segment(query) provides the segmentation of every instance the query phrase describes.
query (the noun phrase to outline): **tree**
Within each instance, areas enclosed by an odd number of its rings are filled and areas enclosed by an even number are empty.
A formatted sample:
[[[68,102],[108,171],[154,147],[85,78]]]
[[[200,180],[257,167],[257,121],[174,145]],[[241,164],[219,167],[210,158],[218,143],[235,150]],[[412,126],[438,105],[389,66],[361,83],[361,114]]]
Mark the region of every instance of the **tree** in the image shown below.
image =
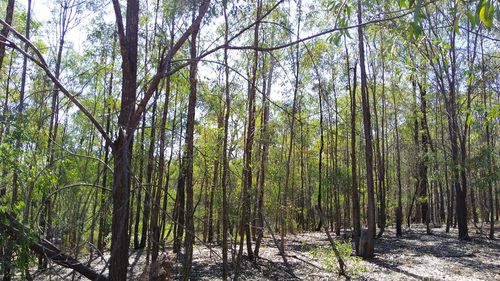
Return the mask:
[[[257,262],[266,255],[265,238],[270,235],[291,277],[296,277],[288,261],[291,241],[286,235],[323,230],[338,258],[340,272],[347,270],[330,231],[341,237],[351,234],[356,254],[365,257],[373,256],[376,225],[380,236],[395,223],[397,236],[403,235],[403,214],[411,224],[425,224],[428,232],[446,220],[446,232],[458,224],[460,240],[469,238],[467,223],[489,224],[489,236],[494,238],[495,215],[498,211],[495,121],[499,118],[496,103],[498,53],[493,25],[496,2],[483,0],[478,3],[406,1],[387,3],[372,1],[323,2],[312,5],[281,0],[246,3],[210,2],[112,1],[116,20],[109,24],[104,1],[56,1],[54,19],[38,21],[38,4],[29,2],[28,10],[13,1],[0,2],[0,9],[8,11],[1,20],[0,133],[0,217],[1,270],[5,279],[20,275],[28,280],[39,256],[41,269],[63,266],[91,279],[126,280],[131,243],[145,252],[149,279],[163,278],[160,267],[174,261],[185,280],[194,276],[195,247],[206,248],[226,279],[246,273],[245,257]],[[96,262],[106,262],[101,253],[110,250],[108,278],[90,267]],[[48,270],[40,274],[52,278],[57,270]],[[350,17],[357,6],[357,21]],[[177,260],[170,260],[171,250],[177,255]],[[361,230],[362,221],[369,230]]]
[[[374,242],[373,238],[375,234],[375,203],[374,194],[373,171],[373,154],[371,118],[368,95],[367,78],[365,67],[364,40],[363,41],[362,15],[361,1],[358,0],[358,29],[359,51],[359,57],[362,101],[363,119],[363,124],[365,140],[365,154],[366,168],[368,201],[367,214],[367,225],[368,223],[367,241],[366,245],[360,245],[360,255],[366,257],[372,257],[374,253]]]

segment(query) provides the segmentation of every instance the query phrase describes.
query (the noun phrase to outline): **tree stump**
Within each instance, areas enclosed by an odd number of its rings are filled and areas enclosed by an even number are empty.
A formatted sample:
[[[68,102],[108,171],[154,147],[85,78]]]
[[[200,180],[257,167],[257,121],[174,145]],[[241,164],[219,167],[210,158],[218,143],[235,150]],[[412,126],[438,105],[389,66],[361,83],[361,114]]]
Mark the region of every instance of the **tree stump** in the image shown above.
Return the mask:
[[[360,239],[359,250],[359,254],[360,256],[365,258],[369,258],[374,256],[374,250],[373,237],[369,237],[369,233],[367,229],[362,229]]]

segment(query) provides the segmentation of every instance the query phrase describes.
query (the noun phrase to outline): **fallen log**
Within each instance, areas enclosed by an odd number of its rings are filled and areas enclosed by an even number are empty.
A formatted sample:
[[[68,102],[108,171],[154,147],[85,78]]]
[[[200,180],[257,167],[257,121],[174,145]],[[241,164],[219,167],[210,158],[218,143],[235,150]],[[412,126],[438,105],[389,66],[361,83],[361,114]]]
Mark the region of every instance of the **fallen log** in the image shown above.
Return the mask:
[[[44,256],[51,260],[55,263],[64,267],[72,269],[91,280],[98,281],[109,281],[108,277],[105,276],[91,268],[83,264],[74,258],[67,255],[49,241],[36,235],[30,235],[32,233],[29,228],[25,226],[14,217],[4,211],[0,211],[0,234],[9,236],[13,239],[16,240],[20,239],[28,243],[29,248],[36,253]]]

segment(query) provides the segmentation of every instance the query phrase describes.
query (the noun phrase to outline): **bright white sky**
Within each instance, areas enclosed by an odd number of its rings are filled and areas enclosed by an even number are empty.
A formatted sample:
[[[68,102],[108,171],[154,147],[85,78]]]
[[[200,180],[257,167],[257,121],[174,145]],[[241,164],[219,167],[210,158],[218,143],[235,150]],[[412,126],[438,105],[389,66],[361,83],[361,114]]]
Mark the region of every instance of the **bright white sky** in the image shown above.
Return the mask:
[[[32,0],[31,4],[32,6],[32,18],[43,23],[49,21],[54,18],[51,13],[51,9],[54,9],[57,4],[56,1],[46,0]],[[89,19],[88,15],[80,15],[85,18],[83,18],[81,23],[73,29],[68,32],[66,36],[66,41],[72,42],[74,50],[78,52],[81,51],[81,47],[83,42],[86,38],[85,27]],[[25,10],[28,4],[28,0],[18,0]],[[109,20],[114,20],[114,18],[111,9],[109,15]],[[112,5],[108,5],[109,10]],[[105,17],[108,18],[108,16]]]
[[[47,20],[50,16],[50,9],[48,5],[46,0],[32,0],[33,17],[38,20],[43,21]],[[27,7],[28,1],[26,0],[20,0],[19,2],[25,7]]]

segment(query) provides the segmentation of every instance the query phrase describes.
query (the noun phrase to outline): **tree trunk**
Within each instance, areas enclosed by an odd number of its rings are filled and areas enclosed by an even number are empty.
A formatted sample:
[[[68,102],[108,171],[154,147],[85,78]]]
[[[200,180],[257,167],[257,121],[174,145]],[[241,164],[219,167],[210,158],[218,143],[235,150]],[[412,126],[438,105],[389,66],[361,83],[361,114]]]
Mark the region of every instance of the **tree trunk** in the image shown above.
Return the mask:
[[[245,236],[247,243],[247,252],[249,260],[253,260],[253,255],[250,228],[250,216],[249,212],[250,208],[250,190],[252,186],[252,152],[255,127],[255,106],[256,84],[257,76],[258,52],[256,49],[253,53],[251,71],[251,77],[248,95],[248,118],[246,132],[246,138],[244,152],[243,184],[242,195],[242,215],[239,234],[240,240],[237,263],[236,276],[238,276],[243,250],[243,243]],[[262,5],[262,1],[259,0],[257,4],[256,24],[254,29],[253,46],[258,47],[260,20]]]
[[[183,266],[183,280],[189,280],[191,270],[194,238],[195,237],[194,220],[193,191],[193,175],[194,153],[194,136],[195,116],[197,97],[197,76],[198,60],[196,56],[197,37],[199,29],[199,25],[197,25],[191,36],[190,48],[190,56],[191,60],[189,77],[190,89],[187,118],[186,131],[186,149],[183,162],[184,172],[186,176],[186,181],[185,185],[186,193],[186,205],[185,220],[186,232],[184,241],[185,255]],[[193,8],[192,18],[194,22],[195,17],[195,13]]]
[[[456,204],[457,220],[459,231],[459,240],[470,240],[468,233],[467,218],[467,206],[466,202],[467,186],[465,170],[459,168],[459,164],[464,167],[466,156],[465,144],[463,141],[459,148],[458,137],[459,128],[458,123],[458,101],[456,95],[456,87],[455,83],[457,75],[456,74],[456,57],[455,40],[456,32],[451,31],[450,45],[451,69],[450,86],[448,100],[446,104],[450,140],[451,144],[451,155],[454,167],[453,168],[453,175],[452,182],[456,192]],[[458,19],[455,13],[453,20],[454,23]]]
[[[295,123],[295,119],[297,108],[297,96],[299,89],[298,90],[300,79],[299,77],[300,63],[299,53],[300,54],[299,44],[296,44],[295,63],[295,78],[293,99],[290,128],[290,138],[288,150],[287,155],[287,159],[284,190],[283,197],[282,209],[281,232],[281,248],[284,254],[285,252],[285,239],[287,230],[288,210],[288,191],[290,183],[290,175],[292,163],[291,162],[293,147]],[[297,8],[298,17],[297,30],[297,39],[299,39],[300,24],[301,12],[301,1],[299,0]],[[293,198],[293,189],[291,198]]]
[[[400,145],[398,117],[398,107],[396,102],[396,98],[395,91],[392,91],[393,97],[394,113],[395,127],[396,149],[396,172],[398,189],[397,196],[397,200],[396,219],[396,236],[401,238],[402,234],[402,221],[403,217],[402,204],[402,194],[401,171],[401,166]]]
[[[419,184],[420,196],[422,200],[421,205],[422,222],[426,224],[426,228],[427,234],[431,234],[429,223],[430,222],[429,203],[429,198],[431,197],[431,193],[428,190],[428,179],[427,174],[428,166],[428,148],[429,140],[427,122],[427,110],[426,91],[419,82],[420,102],[420,108],[422,116],[421,119],[421,125],[422,129],[421,138],[421,147],[422,149],[419,164]]]
[[[350,69],[349,55],[345,36],[344,39],[344,44],[346,52],[346,57],[348,82],[350,98],[350,112],[351,118],[350,122],[351,150],[351,182],[352,218],[353,228],[352,237],[354,241],[356,255],[359,255],[359,240],[361,232],[360,211],[359,193],[357,179],[356,141],[356,101],[357,79],[357,63],[355,63],[353,71],[353,87],[351,88],[350,77],[349,79]]]
[[[19,96],[19,104],[17,114],[17,118],[18,122],[22,121],[24,112],[24,106],[25,92],[27,73],[27,57],[24,55],[23,60],[21,82]],[[18,199],[19,178],[18,172],[13,172],[13,181],[12,204],[15,205]],[[27,7],[26,28],[26,32],[25,36],[28,41],[30,38],[31,20],[32,0],[28,0]],[[31,201],[27,199],[26,206],[23,211],[23,223],[28,223],[28,219]],[[17,137],[16,144],[16,150],[21,150],[21,140]],[[28,51],[28,46],[26,43],[23,50],[26,52]]]
[[[359,53],[360,60],[361,78],[362,107],[363,111],[363,120],[365,139],[365,154],[367,182],[367,200],[368,204],[367,211],[367,215],[368,233],[367,242],[362,252],[360,248],[361,255],[368,258],[374,256],[374,240],[373,238],[375,234],[375,204],[374,193],[373,170],[373,152],[371,120],[367,83],[367,78],[365,64],[365,58],[363,37],[362,20],[361,0],[358,0],[358,25]]]
[[[173,153],[172,148],[170,154],[167,166],[167,175],[164,183],[165,165],[166,128],[171,94],[171,81],[170,76],[167,76],[165,80],[165,98],[163,106],[162,116],[160,121],[159,148],[158,180],[156,193],[154,199],[154,206],[151,217],[151,238],[152,249],[151,253],[152,257],[152,263],[156,262],[158,257],[160,241],[163,237],[163,227],[160,236],[160,230],[159,213],[161,201],[161,193],[162,189],[164,193],[164,201],[162,206],[162,225],[165,226],[167,208],[170,165]],[[172,15],[170,34],[170,48],[172,48],[174,36],[173,30],[174,26],[175,10]],[[170,72],[171,66],[170,62],[167,62],[166,70]],[[172,132],[171,146],[173,146],[173,138],[174,134]]]
[[[264,198],[265,178],[268,160],[270,138],[269,133],[268,123],[269,119],[269,96],[271,93],[271,88],[273,81],[273,75],[275,60],[271,59],[269,70],[267,74],[267,80],[268,81],[264,80],[264,84],[266,85],[265,89],[262,94],[263,111],[262,124],[261,134],[262,142],[262,149],[260,165],[259,190],[258,205],[258,215],[257,226],[260,230],[259,229],[257,240],[256,240],[254,253],[257,258],[259,255],[259,251],[261,242],[263,237],[264,229],[264,221],[263,214],[264,202]]]
[[[222,243],[223,275],[223,280],[227,280],[228,276],[228,234],[229,228],[228,205],[228,193],[227,195],[228,180],[227,180],[229,171],[228,146],[229,122],[231,103],[229,84],[228,48],[227,50],[227,46],[224,50],[224,86],[225,102],[224,125],[224,133],[222,153],[222,176],[221,180],[222,198]],[[227,14],[227,4],[225,4],[223,9],[225,25],[224,26],[224,40],[226,45],[228,44],[229,26]]]
[[[128,0],[126,14],[126,33],[120,33],[120,47],[122,55],[122,72],[123,76],[122,81],[121,106],[118,119],[119,131],[117,140],[114,142],[113,153],[114,158],[113,191],[112,232],[111,251],[109,275],[111,280],[116,281],[126,280],[128,263],[128,253],[129,239],[128,226],[130,182],[131,172],[131,151],[135,128],[132,128],[130,122],[134,114],[136,98],[137,66],[138,29],[139,9],[139,0]],[[113,1],[117,22],[121,20],[121,13],[118,1]]]

